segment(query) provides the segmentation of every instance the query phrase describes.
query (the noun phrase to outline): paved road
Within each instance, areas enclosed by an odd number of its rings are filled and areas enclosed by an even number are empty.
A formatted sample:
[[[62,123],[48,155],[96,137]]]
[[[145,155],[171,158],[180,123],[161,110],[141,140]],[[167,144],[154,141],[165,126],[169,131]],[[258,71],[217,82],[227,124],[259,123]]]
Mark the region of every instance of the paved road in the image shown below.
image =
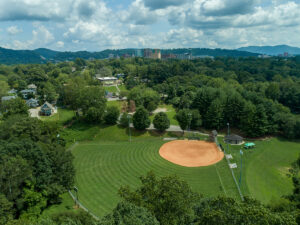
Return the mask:
[[[170,125],[170,128],[165,131],[172,132],[182,132],[182,128],[181,130],[180,126],[172,125]],[[199,131],[195,130],[188,130],[190,131],[185,130],[186,133],[195,133],[200,134],[205,136],[209,136],[209,134],[203,133]],[[157,130],[155,129],[153,124],[151,124],[149,128],[146,129],[149,130]],[[133,128],[133,124],[131,122],[130,127]],[[222,137],[224,135],[217,135]]]

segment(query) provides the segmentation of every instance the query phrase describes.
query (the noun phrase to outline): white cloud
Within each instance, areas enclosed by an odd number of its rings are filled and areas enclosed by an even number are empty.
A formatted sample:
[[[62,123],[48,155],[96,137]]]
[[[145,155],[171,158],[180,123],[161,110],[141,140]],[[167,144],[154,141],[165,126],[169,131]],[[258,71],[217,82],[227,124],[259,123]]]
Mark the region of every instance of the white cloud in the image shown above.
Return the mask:
[[[22,32],[23,30],[18,28],[17,26],[11,26],[7,28],[7,32],[11,35],[15,35]]]
[[[56,46],[59,48],[63,48],[64,46],[64,42],[60,41],[58,41],[57,43],[56,41]]]

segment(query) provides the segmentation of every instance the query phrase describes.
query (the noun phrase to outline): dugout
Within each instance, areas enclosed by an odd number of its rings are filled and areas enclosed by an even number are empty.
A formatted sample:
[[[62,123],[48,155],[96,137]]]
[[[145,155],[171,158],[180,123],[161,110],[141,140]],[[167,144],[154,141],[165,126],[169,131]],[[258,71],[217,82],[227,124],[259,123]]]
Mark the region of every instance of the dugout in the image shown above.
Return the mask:
[[[242,144],[243,142],[243,138],[241,136],[234,134],[230,134],[232,135],[226,135],[224,141],[225,139],[225,143],[232,144]]]

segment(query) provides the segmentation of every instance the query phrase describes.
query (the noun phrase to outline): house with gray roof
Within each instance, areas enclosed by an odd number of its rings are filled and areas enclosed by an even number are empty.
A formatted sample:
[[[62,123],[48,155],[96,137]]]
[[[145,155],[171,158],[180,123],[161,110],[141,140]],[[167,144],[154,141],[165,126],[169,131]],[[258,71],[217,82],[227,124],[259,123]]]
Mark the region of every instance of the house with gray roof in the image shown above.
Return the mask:
[[[38,100],[36,99],[32,98],[26,101],[26,105],[31,108],[35,108],[39,106]]]
[[[41,106],[39,114],[45,116],[50,116],[54,113],[55,109],[50,103],[46,102]]]
[[[14,99],[16,99],[16,96],[4,96],[1,98],[1,102],[8,101]]]
[[[20,91],[23,96],[24,99],[27,99],[28,97],[28,95],[35,95],[36,93],[36,91],[34,90],[29,89],[25,89],[25,90]]]

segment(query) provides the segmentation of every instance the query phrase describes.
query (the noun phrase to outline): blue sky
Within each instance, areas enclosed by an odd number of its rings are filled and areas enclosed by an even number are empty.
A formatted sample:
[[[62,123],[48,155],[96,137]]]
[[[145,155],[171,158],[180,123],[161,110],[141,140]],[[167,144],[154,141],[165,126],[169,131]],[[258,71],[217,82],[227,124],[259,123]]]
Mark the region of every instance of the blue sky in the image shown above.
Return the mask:
[[[286,44],[300,47],[300,0],[170,0],[50,0],[0,0],[0,46],[5,48],[22,49],[48,48],[63,51],[76,51],[81,50],[98,51],[106,49],[133,48],[175,48],[190,47],[213,48],[234,48],[252,45],[271,45]]]

